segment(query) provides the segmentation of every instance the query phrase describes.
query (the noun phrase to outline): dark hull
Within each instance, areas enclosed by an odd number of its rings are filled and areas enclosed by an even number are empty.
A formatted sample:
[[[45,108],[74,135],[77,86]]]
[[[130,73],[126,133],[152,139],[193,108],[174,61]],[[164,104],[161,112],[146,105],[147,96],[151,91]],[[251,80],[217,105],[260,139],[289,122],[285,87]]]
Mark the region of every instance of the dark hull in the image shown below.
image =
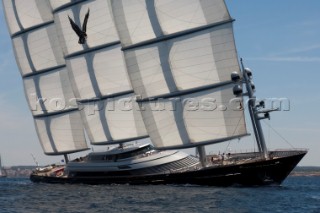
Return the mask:
[[[54,177],[40,176],[33,173],[30,177],[31,181],[35,182],[54,183],[68,183],[73,184],[77,183],[90,184],[190,184],[214,186],[222,186],[241,185],[250,186],[273,185],[280,185],[283,181],[290,173],[304,156],[307,152],[296,152],[292,151],[292,153],[288,152],[287,156],[281,157],[275,159],[254,161],[254,162],[229,165],[214,166],[192,171],[187,171],[179,173],[162,174],[138,176],[96,176],[62,177]]]

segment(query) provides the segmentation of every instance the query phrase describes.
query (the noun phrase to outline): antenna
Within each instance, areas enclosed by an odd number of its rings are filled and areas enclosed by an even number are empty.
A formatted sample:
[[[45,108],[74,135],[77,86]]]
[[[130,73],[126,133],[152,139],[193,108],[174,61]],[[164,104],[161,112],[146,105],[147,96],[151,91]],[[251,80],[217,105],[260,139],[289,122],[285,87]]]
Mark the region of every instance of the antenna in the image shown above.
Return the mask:
[[[31,155],[37,167],[39,167],[39,165],[34,155],[31,153]]]
[[[256,102],[256,98],[254,94],[255,90],[255,87],[252,81],[252,71],[244,66],[243,60],[242,58],[240,59],[241,63],[241,67],[245,85],[246,85],[247,93],[249,100],[249,105],[248,107],[252,123],[253,128],[257,142],[258,147],[259,151],[263,154],[264,159],[269,159],[269,154],[266,146],[262,128],[258,114],[257,106],[255,102]]]

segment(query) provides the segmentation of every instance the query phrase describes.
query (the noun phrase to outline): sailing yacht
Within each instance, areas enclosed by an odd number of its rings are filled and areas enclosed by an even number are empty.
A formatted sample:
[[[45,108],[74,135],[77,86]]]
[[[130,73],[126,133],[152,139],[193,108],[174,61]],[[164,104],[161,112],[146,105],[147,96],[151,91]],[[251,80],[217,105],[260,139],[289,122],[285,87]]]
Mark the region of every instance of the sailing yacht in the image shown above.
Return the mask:
[[[4,178],[7,177],[5,170],[3,170],[2,166],[1,155],[0,157],[0,178]]]
[[[66,183],[115,184],[189,184],[227,186],[235,184],[253,185],[281,184],[308,151],[301,150],[269,151],[266,146],[260,121],[268,117],[274,109],[266,109],[263,102],[256,102],[255,86],[252,82],[252,71],[244,66],[238,58],[234,39],[232,19],[223,0],[98,0],[86,1],[80,0],[20,1],[4,0],[3,3],[16,57],[21,73],[29,106],[32,112],[40,142],[46,155],[65,155],[66,165],[51,165],[45,168],[38,168],[30,177],[33,182]],[[207,155],[206,146],[250,136],[247,130],[248,122],[252,125],[259,152],[219,155]],[[119,145],[104,152],[92,152],[86,156],[69,161],[67,155],[88,150],[87,138],[92,146],[106,146]],[[77,26],[82,26],[85,19],[87,39],[85,44],[79,44],[77,35],[70,25],[69,16]],[[195,148],[198,154],[197,158],[182,151],[187,148]],[[127,145],[135,141],[147,141],[152,143],[141,145]],[[251,122],[246,121],[244,110],[248,110]],[[88,10],[91,16],[85,18]]]

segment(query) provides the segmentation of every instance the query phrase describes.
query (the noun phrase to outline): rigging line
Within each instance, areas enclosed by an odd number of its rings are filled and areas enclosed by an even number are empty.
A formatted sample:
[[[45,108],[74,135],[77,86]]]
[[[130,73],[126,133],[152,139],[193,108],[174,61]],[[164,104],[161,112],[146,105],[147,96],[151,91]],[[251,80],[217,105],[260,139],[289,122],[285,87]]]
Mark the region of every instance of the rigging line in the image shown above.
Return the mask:
[[[251,137],[252,139],[253,147],[253,151],[256,152],[256,147],[258,149],[257,145],[257,141],[255,137]],[[253,132],[254,131],[253,127],[254,128],[251,122],[251,125],[246,125],[249,129],[250,127],[250,132]],[[247,117],[251,116],[249,115],[245,116]]]
[[[293,148],[296,148],[287,140],[277,131],[269,124],[265,121],[262,121],[272,130],[282,139],[290,146]]]
[[[232,141],[231,139],[226,147],[224,152],[222,153],[226,153],[228,148],[229,148],[230,145]]]
[[[244,108],[243,108],[242,112],[243,112],[241,117],[240,117],[236,126],[239,127],[241,121],[244,120],[244,124],[245,123]],[[233,134],[234,136],[235,134],[235,133],[237,129],[238,128],[235,128]],[[240,101],[242,101],[241,103],[243,106],[243,99]]]
[[[271,135],[270,128],[268,128],[268,140],[269,146],[271,143]],[[271,124],[271,121],[270,122]]]
[[[245,123],[245,119],[244,112],[245,108],[244,107],[242,111],[243,113],[242,117],[239,118],[241,119],[239,119],[235,129],[234,130],[232,135],[235,136],[235,133],[237,129],[237,127],[239,127],[241,121],[244,120]],[[226,152],[229,147],[231,143],[231,140],[230,140],[226,148],[224,153],[226,153]],[[242,101],[241,103],[243,107],[244,104],[243,103],[243,97],[242,98],[241,102]],[[240,137],[239,139],[241,139]]]

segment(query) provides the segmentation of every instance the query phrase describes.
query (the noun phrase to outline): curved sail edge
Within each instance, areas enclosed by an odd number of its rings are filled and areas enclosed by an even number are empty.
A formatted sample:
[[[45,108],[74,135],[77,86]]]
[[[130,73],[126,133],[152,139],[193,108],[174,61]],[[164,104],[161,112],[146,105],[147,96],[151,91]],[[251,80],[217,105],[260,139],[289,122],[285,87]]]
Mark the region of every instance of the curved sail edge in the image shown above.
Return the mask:
[[[178,147],[183,148],[197,146],[200,144],[206,144],[222,142],[234,138],[241,137],[247,135],[245,119],[243,109],[244,104],[242,98],[235,97],[233,93],[233,84],[222,87],[199,92],[176,98],[166,99],[159,99],[155,101],[145,102],[142,103],[143,110],[142,113],[147,129],[153,143],[157,148],[174,147]]]
[[[24,30],[43,24],[47,22],[53,21],[53,16],[51,12],[51,8],[48,1],[30,0],[27,1],[23,0],[3,0],[3,4],[5,15],[7,22],[10,34],[12,35]]]
[[[124,51],[128,72],[134,91],[144,99],[197,88],[226,82],[231,80],[231,73],[236,72],[240,73],[240,69],[234,42],[233,31],[231,22],[218,27],[195,33],[183,36],[169,40],[146,46]]]
[[[59,11],[54,14],[54,20],[56,24],[58,35],[64,53],[64,55],[68,56],[79,52],[108,44],[119,41],[118,35],[113,22],[112,14],[109,7],[108,2],[104,0],[97,0],[95,1],[82,1],[79,3],[72,6]],[[85,45],[78,45],[78,37],[71,27],[69,22],[68,15],[80,28],[83,24],[84,18],[90,8],[90,14],[87,25],[87,32],[88,37]]]
[[[149,137],[147,133],[138,104],[135,101],[135,97],[133,93],[132,94],[124,95],[122,96],[104,100],[99,100],[95,102],[84,103],[80,105],[81,111],[81,115],[89,138],[92,144],[97,145],[101,145],[119,143],[127,142]]]
[[[82,125],[80,113],[77,111],[69,113],[58,115],[39,118],[34,119],[37,132],[39,139],[45,154],[50,155],[59,155],[77,152],[87,150],[88,148],[85,138],[83,125]]]
[[[122,45],[125,47],[146,41],[177,33],[178,32],[186,31],[226,21],[230,21],[234,20],[230,16],[223,0],[188,0],[184,1],[180,0],[132,0],[128,1],[116,0],[111,0],[111,2],[114,18]]]
[[[22,76],[35,75],[38,73],[49,71],[65,64],[64,57],[61,51],[61,47],[56,33],[54,24],[49,25],[26,33],[12,39],[15,54],[17,63]]]
[[[56,70],[23,79],[25,94],[31,111],[34,116],[45,115],[53,113],[57,113],[67,111],[74,109],[78,109],[77,101],[73,93],[66,68]]]
[[[143,100],[140,107],[147,130],[154,145],[159,149],[184,148],[219,142],[247,135],[243,110],[229,108],[229,102],[236,98],[233,92],[233,85],[231,81],[231,73],[236,72],[241,73],[233,33],[232,19],[226,7],[224,0],[153,0],[149,1],[135,0],[126,1],[122,0],[112,0],[112,5],[115,22],[123,48],[128,72],[134,91]],[[188,109],[190,99],[195,102],[196,110]],[[244,106],[241,99],[236,102],[237,107]],[[208,110],[208,105],[215,108]]]
[[[72,86],[76,96],[80,101],[85,100],[90,100],[99,99],[110,96],[123,93],[123,92],[132,91],[131,83],[130,83],[121,49],[120,44],[114,46],[91,52],[75,57],[66,60],[67,66],[71,79]]]

